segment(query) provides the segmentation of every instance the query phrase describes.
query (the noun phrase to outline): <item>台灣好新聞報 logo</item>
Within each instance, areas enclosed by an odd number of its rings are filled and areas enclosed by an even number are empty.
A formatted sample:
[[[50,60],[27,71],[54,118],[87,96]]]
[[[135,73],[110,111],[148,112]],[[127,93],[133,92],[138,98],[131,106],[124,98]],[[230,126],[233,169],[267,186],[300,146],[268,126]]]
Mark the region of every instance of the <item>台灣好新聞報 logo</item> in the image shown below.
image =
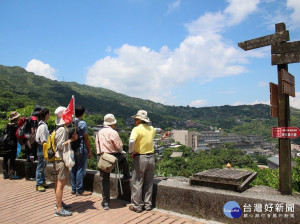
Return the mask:
[[[224,214],[229,218],[238,218],[242,215],[242,211],[238,203],[234,201],[230,201],[228,202],[224,205],[223,210]]]

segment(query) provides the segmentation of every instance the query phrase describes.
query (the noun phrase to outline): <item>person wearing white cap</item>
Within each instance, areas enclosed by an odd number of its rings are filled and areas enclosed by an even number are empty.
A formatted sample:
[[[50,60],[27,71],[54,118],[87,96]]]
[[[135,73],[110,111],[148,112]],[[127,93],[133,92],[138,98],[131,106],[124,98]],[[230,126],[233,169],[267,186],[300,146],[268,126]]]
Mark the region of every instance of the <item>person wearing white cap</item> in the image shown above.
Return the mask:
[[[129,207],[129,209],[135,212],[142,212],[144,208],[146,211],[150,211],[152,208],[152,200],[153,184],[155,164],[155,158],[154,153],[153,140],[156,134],[162,131],[160,128],[156,128],[149,126],[150,120],[147,115],[147,111],[143,110],[139,110],[136,115],[132,116],[135,120],[136,127],[134,127],[131,133],[129,140],[129,152],[133,160],[132,192],[131,193],[131,204]]]
[[[78,138],[77,134],[75,132],[69,140],[69,135],[67,131],[66,123],[61,116],[64,110],[62,106],[56,109],[55,113],[57,117],[56,120],[56,131],[55,136],[56,148],[57,150],[55,156],[54,167],[56,171],[55,196],[56,195],[56,206],[55,216],[71,216],[72,212],[66,210],[66,208],[70,208],[70,205],[65,204],[62,200],[63,194],[63,190],[65,186],[67,178],[69,177],[69,168],[64,164],[63,156],[64,152],[70,150],[71,146],[70,143]]]
[[[57,118],[61,118],[63,114],[63,112],[68,108],[61,106],[60,106],[55,110],[54,114],[55,114]]]
[[[100,155],[103,153],[108,153],[114,156],[118,159],[118,164],[123,171],[123,181],[128,181],[131,177],[129,171],[128,164],[126,158],[126,154],[123,150],[123,144],[119,136],[118,132],[114,130],[117,122],[113,114],[108,114],[104,116],[104,124],[103,122],[104,127],[96,134],[95,142],[97,153],[97,157],[99,162]],[[100,170],[100,174],[102,179],[101,183],[102,191],[102,196],[103,200],[101,204],[104,209],[107,210],[109,209],[110,197],[110,173],[107,173]]]

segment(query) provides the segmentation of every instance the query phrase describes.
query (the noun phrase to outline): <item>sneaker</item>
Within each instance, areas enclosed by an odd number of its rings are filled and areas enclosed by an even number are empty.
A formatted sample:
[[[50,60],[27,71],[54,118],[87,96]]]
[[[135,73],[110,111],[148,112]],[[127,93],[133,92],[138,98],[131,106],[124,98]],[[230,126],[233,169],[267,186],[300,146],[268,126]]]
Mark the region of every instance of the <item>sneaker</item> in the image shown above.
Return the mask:
[[[138,209],[136,208],[132,205],[130,205],[129,208],[129,210],[133,211],[137,213],[141,213],[143,210],[142,209]]]
[[[47,183],[45,181],[40,185],[42,186],[46,189],[49,187]]]
[[[57,216],[71,216],[72,214],[72,212],[68,211],[63,208],[62,207],[60,211],[56,211],[54,215]]]
[[[20,179],[20,177],[15,175],[12,176],[11,175],[9,179],[12,180]]]
[[[76,193],[76,192],[72,190],[71,193],[71,194],[75,195]]]
[[[35,181],[35,178],[25,178],[26,181]]]
[[[65,204],[62,200],[62,208],[67,209],[69,209],[73,206]],[[57,209],[57,205],[56,203],[54,209],[55,207],[55,211]]]
[[[76,193],[76,196],[88,196],[92,195],[92,192],[84,191],[80,193]]]
[[[43,186],[39,185],[37,187],[36,185],[36,190],[40,192],[45,192],[45,188]]]
[[[109,204],[107,203],[101,203],[102,206],[104,210],[109,210]]]

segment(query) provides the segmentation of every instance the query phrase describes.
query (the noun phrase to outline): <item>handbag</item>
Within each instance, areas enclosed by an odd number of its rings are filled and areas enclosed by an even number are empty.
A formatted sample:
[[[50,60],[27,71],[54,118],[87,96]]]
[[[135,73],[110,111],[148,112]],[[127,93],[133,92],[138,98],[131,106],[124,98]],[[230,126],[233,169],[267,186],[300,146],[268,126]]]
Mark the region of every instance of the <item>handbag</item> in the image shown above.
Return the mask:
[[[68,144],[69,148],[68,146],[67,149],[64,149],[63,156],[63,160],[65,164],[69,169],[73,167],[75,164],[74,152],[73,151],[70,146]]]
[[[116,160],[116,157],[108,153],[102,153],[101,155],[97,166],[99,169],[100,170],[107,173],[111,173],[115,164]]]

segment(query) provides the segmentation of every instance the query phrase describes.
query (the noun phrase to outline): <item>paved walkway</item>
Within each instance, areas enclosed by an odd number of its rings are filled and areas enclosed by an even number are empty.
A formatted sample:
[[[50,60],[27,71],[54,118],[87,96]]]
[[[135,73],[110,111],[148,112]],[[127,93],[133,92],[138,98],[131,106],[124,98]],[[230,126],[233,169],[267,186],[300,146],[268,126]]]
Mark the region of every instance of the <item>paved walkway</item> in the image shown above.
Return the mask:
[[[121,224],[146,223],[160,223],[164,224],[171,223],[173,224],[204,223],[195,218],[189,217],[185,217],[172,213],[172,214],[155,209],[149,212],[136,213],[129,210],[128,208],[129,204],[125,202],[117,200],[111,200],[111,209],[106,211],[100,206],[101,200],[100,195],[82,196],[75,196],[70,193],[70,187],[65,187],[63,198],[64,202],[72,205],[72,209],[70,209],[74,214],[70,217],[54,217],[55,194],[54,196],[53,182],[49,189],[44,192],[37,192],[35,189],[35,182],[25,181],[25,179],[15,180],[4,180],[2,175],[0,175],[0,223],[8,224],[15,223],[47,223],[52,224],[57,223],[61,224],[66,223],[79,224],[86,223],[90,224],[97,223]]]

